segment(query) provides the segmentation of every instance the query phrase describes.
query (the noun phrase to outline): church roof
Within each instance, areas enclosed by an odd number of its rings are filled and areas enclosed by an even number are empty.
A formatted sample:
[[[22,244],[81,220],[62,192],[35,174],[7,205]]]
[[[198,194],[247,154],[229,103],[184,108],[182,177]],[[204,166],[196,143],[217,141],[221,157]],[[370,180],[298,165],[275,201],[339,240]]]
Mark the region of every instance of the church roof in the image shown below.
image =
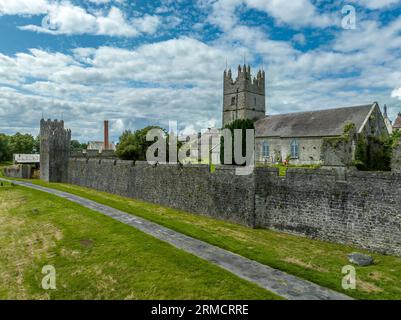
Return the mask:
[[[344,127],[347,123],[354,123],[358,132],[364,124],[371,111],[377,104],[373,103],[374,104],[366,105],[313,111],[292,113],[268,116],[260,120],[255,123],[255,131],[256,137],[311,137],[338,136],[343,135]]]
[[[398,113],[398,115],[395,121],[394,120],[393,128],[400,129],[401,129],[401,113]]]

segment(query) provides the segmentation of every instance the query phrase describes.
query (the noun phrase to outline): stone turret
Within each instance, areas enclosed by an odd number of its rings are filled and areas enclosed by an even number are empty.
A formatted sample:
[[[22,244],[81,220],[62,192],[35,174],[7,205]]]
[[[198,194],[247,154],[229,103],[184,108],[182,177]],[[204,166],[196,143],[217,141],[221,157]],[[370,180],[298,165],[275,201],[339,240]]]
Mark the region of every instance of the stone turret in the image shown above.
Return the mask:
[[[387,105],[384,105],[384,110],[383,115],[384,121],[385,123],[389,134],[391,134],[393,130],[392,127],[392,123],[388,116],[388,112],[387,112],[388,110]]]
[[[263,70],[259,70],[256,77],[252,78],[251,67],[244,65],[243,67],[239,66],[237,78],[233,82],[231,69],[224,71],[224,87],[223,110],[223,127],[227,124],[237,119],[247,119],[258,120],[265,117],[266,110],[265,93],[265,73]]]
[[[67,182],[68,178],[68,162],[70,151],[71,131],[64,129],[64,122],[56,120],[53,121],[49,119],[47,121],[43,119],[40,122],[40,173],[41,179],[47,182]]]

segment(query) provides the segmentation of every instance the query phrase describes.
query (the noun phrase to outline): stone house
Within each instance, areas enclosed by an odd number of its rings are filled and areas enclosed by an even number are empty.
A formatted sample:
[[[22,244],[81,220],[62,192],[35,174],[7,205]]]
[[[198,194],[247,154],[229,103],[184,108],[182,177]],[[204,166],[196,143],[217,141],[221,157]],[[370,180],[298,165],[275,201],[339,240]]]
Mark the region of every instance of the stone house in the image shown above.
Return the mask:
[[[353,161],[355,156],[356,137],[371,137],[382,138],[388,136],[388,131],[378,103],[368,105],[303,112],[291,113],[268,116],[255,122],[256,150],[256,161],[260,163],[276,163],[286,160],[295,165],[314,165],[318,164],[333,165],[346,165]],[[332,141],[343,136],[347,128],[354,128],[350,139],[345,146],[340,141],[334,151],[327,147],[327,141]]]

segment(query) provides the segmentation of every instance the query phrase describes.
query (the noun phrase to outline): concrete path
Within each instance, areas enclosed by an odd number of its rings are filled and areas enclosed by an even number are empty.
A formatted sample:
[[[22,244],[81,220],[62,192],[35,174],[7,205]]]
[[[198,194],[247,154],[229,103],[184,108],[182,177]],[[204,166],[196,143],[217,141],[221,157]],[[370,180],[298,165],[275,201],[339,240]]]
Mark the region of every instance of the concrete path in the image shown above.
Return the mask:
[[[64,198],[112,218],[142,231],[154,237],[221,267],[240,277],[258,285],[287,299],[296,300],[350,300],[350,297],[344,295],[275,269],[196,239],[190,237],[141,218],[132,215],[81,197],[64,192],[31,184],[31,183],[19,181],[11,181],[0,178],[3,181],[13,182],[14,184],[38,190]]]

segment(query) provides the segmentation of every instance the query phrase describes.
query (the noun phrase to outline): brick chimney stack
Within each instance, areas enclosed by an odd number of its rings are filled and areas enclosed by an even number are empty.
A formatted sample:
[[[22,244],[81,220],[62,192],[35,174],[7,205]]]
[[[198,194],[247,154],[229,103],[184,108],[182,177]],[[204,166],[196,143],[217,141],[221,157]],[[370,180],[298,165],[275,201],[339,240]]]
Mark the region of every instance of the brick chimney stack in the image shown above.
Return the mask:
[[[106,120],[104,122],[104,144],[103,149],[105,150],[109,150],[109,122],[110,121]]]

